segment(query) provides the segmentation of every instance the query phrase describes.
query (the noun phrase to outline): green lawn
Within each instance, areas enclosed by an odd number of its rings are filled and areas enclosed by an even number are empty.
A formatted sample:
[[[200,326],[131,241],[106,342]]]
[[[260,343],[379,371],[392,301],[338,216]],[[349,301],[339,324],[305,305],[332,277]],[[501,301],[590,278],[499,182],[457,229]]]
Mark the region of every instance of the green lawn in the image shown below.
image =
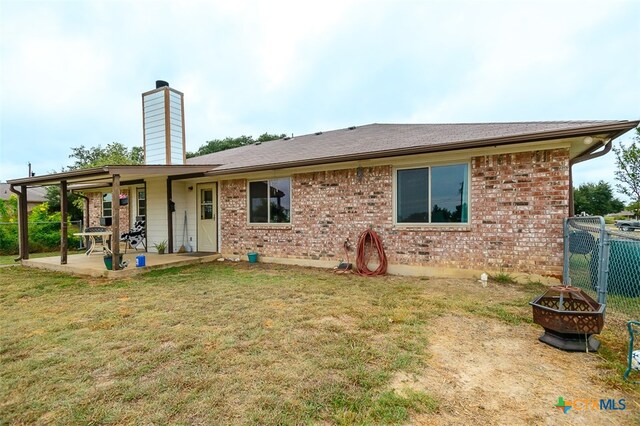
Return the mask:
[[[0,265],[7,265],[16,264],[15,260],[18,256],[18,253],[13,255],[6,255],[0,256]],[[59,256],[61,252],[57,251],[56,252],[34,253],[30,253],[29,257],[32,258]],[[84,251],[68,250],[68,255],[78,254]]]
[[[352,275],[334,275],[330,271],[260,264],[215,263],[153,272],[130,279],[114,281],[82,278],[23,268],[0,268],[0,423],[18,424],[35,423],[76,424],[117,423],[194,424],[396,424],[410,422],[413,416],[438,410],[441,402],[426,390],[397,392],[389,385],[394,374],[416,372],[428,367],[428,325],[431,319],[446,312],[459,312],[479,318],[494,318],[512,325],[531,322],[527,301],[542,289],[540,285],[503,284],[508,292],[486,292],[473,295],[445,280],[431,293],[432,280],[399,277],[365,278]],[[610,368],[616,376],[621,366],[618,353],[612,353]]]

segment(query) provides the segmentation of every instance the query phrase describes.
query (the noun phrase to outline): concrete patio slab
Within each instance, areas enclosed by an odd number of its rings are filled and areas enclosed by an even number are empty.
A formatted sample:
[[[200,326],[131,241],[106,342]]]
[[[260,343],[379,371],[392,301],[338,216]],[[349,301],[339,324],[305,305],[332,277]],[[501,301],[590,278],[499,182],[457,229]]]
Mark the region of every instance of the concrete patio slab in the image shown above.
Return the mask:
[[[122,270],[114,271],[107,270],[103,260],[102,253],[96,253],[88,256],[84,254],[69,255],[65,265],[61,265],[59,256],[36,258],[21,261],[23,266],[60,272],[71,274],[95,277],[103,277],[113,279],[127,277],[157,269],[161,269],[192,264],[213,262],[222,256],[217,253],[177,253],[160,255],[156,253],[129,252],[123,255],[123,260],[129,262],[128,267]],[[145,267],[136,267],[136,256],[145,255]]]

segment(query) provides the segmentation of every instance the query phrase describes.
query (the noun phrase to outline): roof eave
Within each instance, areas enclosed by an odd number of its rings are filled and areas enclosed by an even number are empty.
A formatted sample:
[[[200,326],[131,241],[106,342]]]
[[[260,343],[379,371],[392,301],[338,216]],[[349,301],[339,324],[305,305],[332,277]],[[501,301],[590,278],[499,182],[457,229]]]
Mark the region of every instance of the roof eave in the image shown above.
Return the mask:
[[[422,154],[502,145],[550,140],[584,136],[601,133],[607,133],[612,140],[616,138],[639,125],[640,121],[626,121],[617,123],[587,127],[579,129],[560,130],[508,136],[499,138],[486,138],[433,146],[424,146],[376,151],[360,154],[333,156],[314,159],[269,164],[234,168],[219,168],[206,174],[210,175],[217,175],[230,174],[296,167],[310,166],[340,162],[354,161],[418,154]]]
[[[214,164],[198,164],[196,165],[188,164],[186,165],[110,165],[87,169],[83,169],[32,177],[8,180],[7,183],[13,186],[33,185],[38,186],[54,185],[59,183],[64,180],[74,183],[80,183],[87,179],[101,179],[108,178],[114,175],[139,174],[145,174],[149,176],[180,174],[199,172],[205,173],[220,165]]]
[[[52,181],[56,181],[59,182],[63,180],[79,178],[88,178],[108,175],[108,171],[107,166],[70,171],[30,177],[8,180],[6,182],[13,186],[34,185],[45,185]]]

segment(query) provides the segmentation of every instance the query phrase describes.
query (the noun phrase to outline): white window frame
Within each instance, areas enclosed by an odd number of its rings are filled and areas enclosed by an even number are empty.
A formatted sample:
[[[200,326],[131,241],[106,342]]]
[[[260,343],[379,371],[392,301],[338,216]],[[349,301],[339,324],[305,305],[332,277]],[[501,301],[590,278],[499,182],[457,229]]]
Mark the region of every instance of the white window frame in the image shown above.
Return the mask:
[[[293,220],[293,202],[292,185],[293,181],[292,176],[288,175],[286,176],[273,176],[268,178],[247,180],[246,187],[246,204],[247,224],[251,226],[287,227],[291,227]],[[267,193],[267,204],[268,208],[267,215],[267,222],[251,222],[251,207],[250,184],[254,182],[267,182],[267,186],[269,186],[269,181],[280,179],[289,179],[289,195],[290,201],[289,218],[289,222],[284,223],[282,222],[277,223],[273,222],[270,222],[270,195],[268,190]]]
[[[112,198],[111,202],[111,206],[110,211],[111,209],[111,215],[107,216],[104,214],[105,210],[104,204],[105,202],[105,195],[113,195],[110,193],[101,193],[101,217],[108,217],[112,218],[113,217],[114,203]]]
[[[141,199],[139,197],[140,192],[144,192],[145,196],[144,195],[145,207],[145,221],[146,219],[147,206],[146,197],[146,189],[143,187],[137,187],[136,189],[135,187],[136,201],[136,216],[142,216],[140,213],[140,203]]]
[[[403,227],[468,227],[471,223],[471,213],[472,209],[471,202],[471,161],[452,161],[450,162],[436,162],[411,165],[393,168],[393,222],[394,226]],[[433,180],[432,179],[432,168],[435,167],[462,165],[467,164],[467,183],[469,187],[467,191],[467,222],[432,222],[431,219],[431,192]],[[424,169],[428,169],[429,182],[428,189],[428,222],[397,222],[397,177],[398,171],[416,169]]]

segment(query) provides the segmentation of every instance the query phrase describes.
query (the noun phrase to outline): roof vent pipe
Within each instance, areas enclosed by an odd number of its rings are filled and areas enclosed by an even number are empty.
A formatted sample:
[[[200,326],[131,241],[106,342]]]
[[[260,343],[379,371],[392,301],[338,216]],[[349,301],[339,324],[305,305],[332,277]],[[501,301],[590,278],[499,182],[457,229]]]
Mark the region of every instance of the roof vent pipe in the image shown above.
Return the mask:
[[[156,80],[156,89],[158,89],[162,87],[169,87],[169,83],[165,81],[161,80]]]

